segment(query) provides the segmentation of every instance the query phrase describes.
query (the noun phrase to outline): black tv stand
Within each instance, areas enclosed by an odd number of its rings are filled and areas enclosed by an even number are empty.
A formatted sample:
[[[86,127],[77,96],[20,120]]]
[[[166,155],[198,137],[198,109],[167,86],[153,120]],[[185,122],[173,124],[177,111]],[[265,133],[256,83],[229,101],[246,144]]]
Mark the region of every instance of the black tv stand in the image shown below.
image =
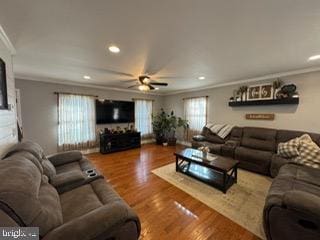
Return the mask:
[[[100,134],[100,153],[104,154],[121,151],[130,149],[134,148],[138,148],[141,147],[141,136],[140,132],[128,132],[124,133],[104,133]]]

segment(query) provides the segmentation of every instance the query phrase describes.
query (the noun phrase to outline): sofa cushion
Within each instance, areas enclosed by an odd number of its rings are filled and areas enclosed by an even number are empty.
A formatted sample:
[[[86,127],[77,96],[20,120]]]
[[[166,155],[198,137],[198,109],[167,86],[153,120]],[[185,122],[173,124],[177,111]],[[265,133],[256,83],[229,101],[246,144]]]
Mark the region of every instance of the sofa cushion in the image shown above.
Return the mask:
[[[293,139],[292,139],[287,142],[283,143],[279,143],[278,146],[277,152],[281,157],[288,158],[293,158],[298,156],[299,154],[300,137],[299,139],[298,137]]]
[[[37,159],[41,159],[43,155],[43,150],[40,145],[34,142],[29,141],[25,141],[14,145],[7,153],[4,158],[8,157],[13,154],[18,152],[25,151],[30,153],[36,157]]]
[[[320,147],[310,139],[302,139],[301,141],[300,139],[299,152],[299,156],[295,158],[295,162],[314,168],[320,168]]]
[[[261,173],[267,175],[271,174],[269,173],[270,165],[273,153],[271,152],[258,150],[244,147],[237,147],[235,150],[235,159],[239,160],[240,162],[239,167],[252,171]]]
[[[102,202],[99,199],[99,198],[92,187],[90,183],[85,185],[81,186],[74,189],[70,191],[64,193],[60,195],[60,199],[61,203],[64,222],[65,223],[73,219],[81,216],[102,206],[103,206]]]
[[[230,140],[239,141],[240,143],[243,133],[243,128],[239,127],[233,127],[233,128],[230,134]]]
[[[41,163],[41,164],[43,168],[44,173],[50,180],[53,179],[56,174],[56,170],[52,163],[44,156],[43,157]]]
[[[280,156],[277,154],[273,154],[270,167],[270,173],[271,177],[276,177],[278,174],[281,167],[292,161],[292,159],[284,158]]]
[[[243,130],[243,135],[241,143],[242,146],[249,148],[265,151],[275,152],[276,148],[276,135],[277,131],[275,129],[259,128],[249,127],[245,127]]]
[[[201,134],[202,135],[207,139],[205,140],[209,142],[223,144],[225,141],[221,138],[212,132],[211,131],[211,130],[205,127],[204,127]]]
[[[39,226],[40,235],[43,236],[49,231],[57,227],[62,224],[62,214],[60,202],[58,194],[54,187],[49,184],[46,176],[42,175],[36,166],[30,161],[19,159],[12,159],[14,160],[0,162],[0,179],[5,179],[6,184],[0,184],[0,201],[10,207],[26,226]]]
[[[287,164],[280,169],[277,179],[278,178],[294,179],[296,180],[305,182],[309,184],[315,185],[320,187],[320,171],[319,169],[315,169],[308,167],[292,163],[288,164]]]
[[[18,159],[26,161],[30,161],[37,167],[41,174],[43,174],[43,168],[39,160],[34,155],[29,152],[23,150],[21,151],[11,152],[11,153],[6,155],[8,156],[2,160],[13,160]]]

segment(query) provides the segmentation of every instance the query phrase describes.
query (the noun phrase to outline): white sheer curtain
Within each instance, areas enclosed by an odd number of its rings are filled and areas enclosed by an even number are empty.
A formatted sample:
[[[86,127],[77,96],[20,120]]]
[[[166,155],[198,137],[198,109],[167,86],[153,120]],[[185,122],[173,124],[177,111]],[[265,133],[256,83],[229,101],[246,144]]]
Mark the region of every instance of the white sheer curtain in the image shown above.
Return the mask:
[[[95,146],[96,138],[95,123],[96,125],[95,116],[95,104],[94,97],[78,95],[64,94],[58,94],[58,146],[59,150],[63,151],[68,150],[76,150],[87,149]]]
[[[137,129],[137,130],[141,132],[141,136],[145,138],[150,137],[152,133],[152,108],[153,102],[150,100],[142,100],[139,99],[135,100],[135,125]]]
[[[207,97],[200,97],[196,98],[192,98],[184,99],[184,111],[186,120],[188,120],[189,126],[189,138],[192,138],[192,136],[199,133],[206,124],[207,118]]]

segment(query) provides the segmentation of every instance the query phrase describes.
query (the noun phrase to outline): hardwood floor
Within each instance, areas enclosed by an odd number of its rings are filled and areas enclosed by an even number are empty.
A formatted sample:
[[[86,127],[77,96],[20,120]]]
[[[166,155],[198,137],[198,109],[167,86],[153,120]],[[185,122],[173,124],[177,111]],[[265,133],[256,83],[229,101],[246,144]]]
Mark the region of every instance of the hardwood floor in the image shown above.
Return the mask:
[[[253,234],[179,189],[163,180],[150,171],[156,168],[174,162],[175,159],[173,153],[178,149],[182,149],[182,146],[172,147],[163,147],[152,144],[148,144],[139,149],[130,150],[122,152],[104,155],[99,153],[89,154],[88,157],[104,175],[106,179],[129,205],[135,209],[140,218],[142,226],[141,237],[142,240],[151,239],[194,239],[198,240],[203,239],[260,239]]]

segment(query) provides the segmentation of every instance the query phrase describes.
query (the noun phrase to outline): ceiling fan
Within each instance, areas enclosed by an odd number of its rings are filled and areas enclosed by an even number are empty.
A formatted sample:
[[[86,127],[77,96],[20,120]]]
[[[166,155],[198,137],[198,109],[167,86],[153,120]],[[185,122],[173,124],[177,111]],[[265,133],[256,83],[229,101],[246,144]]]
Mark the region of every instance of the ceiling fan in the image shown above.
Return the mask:
[[[142,75],[137,78],[139,79],[133,79],[128,81],[138,81],[137,84],[127,87],[129,88],[133,88],[137,87],[140,91],[146,91],[157,90],[158,88],[153,86],[168,86],[168,83],[162,82],[157,82],[151,79],[151,77],[147,75]]]

